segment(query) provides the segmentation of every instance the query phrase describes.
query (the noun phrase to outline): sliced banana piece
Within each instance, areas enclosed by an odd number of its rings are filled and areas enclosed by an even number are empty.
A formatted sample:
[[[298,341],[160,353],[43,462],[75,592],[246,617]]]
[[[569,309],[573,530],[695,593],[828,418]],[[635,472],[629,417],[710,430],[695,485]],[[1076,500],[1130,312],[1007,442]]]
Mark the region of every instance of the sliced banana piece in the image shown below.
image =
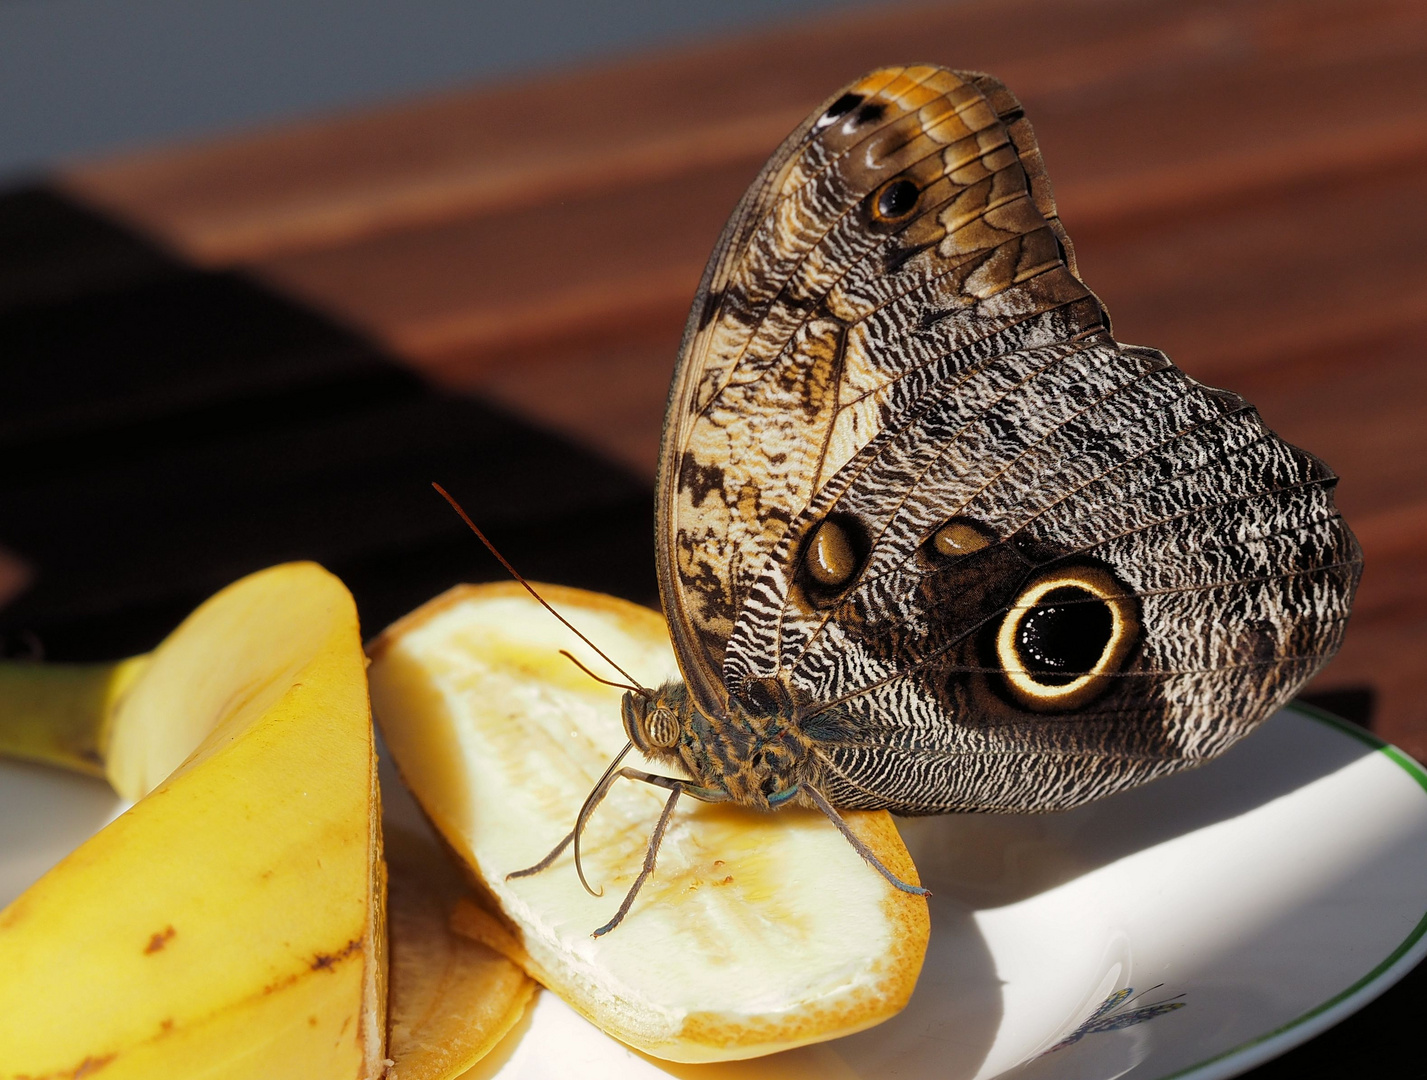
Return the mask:
[[[481,1060],[518,1021],[537,987],[519,966],[485,945],[451,929],[452,910],[468,891],[448,857],[424,831],[393,825],[389,818],[384,826],[389,876],[388,891],[388,929],[390,944],[387,1053],[392,1062],[385,1080],[453,1080]]]
[[[428,816],[467,864],[502,918],[485,920],[468,908],[459,925],[503,950],[605,1031],[651,1055],[689,1063],[751,1057],[859,1031],[894,1015],[910,997],[925,952],[929,926],[925,900],[895,890],[861,859],[823,816],[794,807],[771,813],[681,800],[659,851],[657,867],[621,926],[598,939],[590,933],[610,918],[641,867],[667,792],[621,779],[591,819],[582,846],[585,874],[604,894],[593,898],[580,886],[569,850],[541,873],[512,880],[507,875],[537,862],[569,831],[587,794],[626,741],[619,717],[620,690],[597,683],[559,653],[564,648],[601,676],[620,676],[514,584],[458,587],[403,619],[373,642],[369,675],[374,709],[396,764]],[[652,687],[677,673],[663,619],[652,611],[599,594],[542,584],[540,592],[619,664]],[[915,870],[888,814],[848,813],[851,828],[904,880],[916,881]],[[625,762],[657,773],[663,770],[631,753]]]

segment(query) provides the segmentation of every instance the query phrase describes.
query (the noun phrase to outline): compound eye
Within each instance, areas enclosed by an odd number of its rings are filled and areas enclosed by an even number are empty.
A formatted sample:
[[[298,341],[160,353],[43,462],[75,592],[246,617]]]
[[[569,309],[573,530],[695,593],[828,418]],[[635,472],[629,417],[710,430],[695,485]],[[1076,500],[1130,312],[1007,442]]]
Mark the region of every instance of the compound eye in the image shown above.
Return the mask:
[[[679,738],[679,725],[673,712],[666,708],[660,707],[653,710],[645,719],[645,732],[649,745],[666,749],[677,745]]]
[[[1015,598],[996,635],[996,656],[1012,695],[1024,706],[1036,711],[1063,711],[1081,707],[1103,692],[1124,664],[1140,632],[1136,601],[1129,591],[1104,570],[1093,567],[1074,567],[1055,571],[1034,581]]]

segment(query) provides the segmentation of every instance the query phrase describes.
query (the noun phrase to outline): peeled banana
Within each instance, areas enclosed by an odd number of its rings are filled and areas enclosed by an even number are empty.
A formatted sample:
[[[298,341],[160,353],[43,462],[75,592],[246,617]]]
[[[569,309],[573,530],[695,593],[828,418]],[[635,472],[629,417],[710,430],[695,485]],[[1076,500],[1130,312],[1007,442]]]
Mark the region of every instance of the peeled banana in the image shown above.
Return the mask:
[[[87,841],[0,914],[0,1078],[103,1076],[103,1080],[368,1079],[382,1075],[385,1061],[385,891],[375,757],[356,609],[342,582],[312,563],[293,563],[245,577],[200,606],[154,653],[108,666],[8,665],[0,669],[0,750],[102,773],[136,805]]]
[[[456,588],[398,622],[373,642],[370,674],[374,710],[401,775],[451,848],[466,859],[500,916],[466,902],[453,925],[509,955],[604,1030],[652,1056],[690,1062],[750,1057],[858,1031],[895,1014],[908,999],[921,966],[930,933],[926,901],[889,887],[820,814],[790,808],[773,815],[686,800],[680,804],[659,851],[656,870],[621,926],[599,939],[590,934],[610,917],[638,870],[667,793],[625,780],[615,786],[590,821],[584,840],[585,871],[605,892],[592,898],[580,886],[568,851],[540,874],[512,879],[506,875],[538,861],[570,828],[587,793],[625,740],[619,717],[620,690],[598,684],[559,653],[568,648],[592,671],[607,671],[601,660],[512,583]],[[630,672],[655,685],[676,671],[663,618],[648,609],[582,590],[540,585],[541,593]],[[847,821],[895,873],[914,881],[915,870],[888,814],[848,813]]]

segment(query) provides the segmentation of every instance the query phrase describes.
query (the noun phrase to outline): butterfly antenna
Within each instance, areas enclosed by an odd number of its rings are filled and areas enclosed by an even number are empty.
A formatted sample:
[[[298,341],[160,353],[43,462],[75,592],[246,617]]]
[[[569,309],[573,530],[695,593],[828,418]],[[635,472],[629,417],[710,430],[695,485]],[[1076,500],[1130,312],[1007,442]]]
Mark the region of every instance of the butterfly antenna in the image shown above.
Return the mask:
[[[570,661],[585,674],[595,681],[610,686],[641,694],[651,698],[651,692],[644,688],[614,681],[601,677],[593,672],[569,651],[565,649],[559,649],[560,654]]]
[[[1181,993],[1165,999],[1158,1001],[1147,1007],[1153,1008],[1169,1004],[1187,996],[1187,992],[1181,992]]]
[[[611,666],[633,684],[635,690],[647,698],[652,697],[652,691],[639,686],[638,682],[547,602],[498,550],[453,497],[439,483],[433,482],[432,486],[450,505],[482,543],[507,571],[532,597]]]

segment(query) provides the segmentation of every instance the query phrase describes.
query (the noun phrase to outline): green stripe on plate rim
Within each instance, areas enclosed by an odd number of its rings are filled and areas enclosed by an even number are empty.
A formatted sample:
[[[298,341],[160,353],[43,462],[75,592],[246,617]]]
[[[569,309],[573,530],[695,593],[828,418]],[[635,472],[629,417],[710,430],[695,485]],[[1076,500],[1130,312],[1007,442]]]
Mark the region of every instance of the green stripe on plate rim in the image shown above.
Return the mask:
[[[1427,934],[1427,911],[1413,929],[1392,952],[1369,972],[1347,988],[1300,1016],[1256,1038],[1225,1051],[1210,1058],[1167,1075],[1158,1080],[1176,1080],[1242,1053],[1301,1026],[1353,996],[1382,977]],[[1401,751],[1362,728],[1308,703],[1294,700],[1285,709],[1330,727],[1377,750],[1408,774],[1427,793],[1427,770]]]

